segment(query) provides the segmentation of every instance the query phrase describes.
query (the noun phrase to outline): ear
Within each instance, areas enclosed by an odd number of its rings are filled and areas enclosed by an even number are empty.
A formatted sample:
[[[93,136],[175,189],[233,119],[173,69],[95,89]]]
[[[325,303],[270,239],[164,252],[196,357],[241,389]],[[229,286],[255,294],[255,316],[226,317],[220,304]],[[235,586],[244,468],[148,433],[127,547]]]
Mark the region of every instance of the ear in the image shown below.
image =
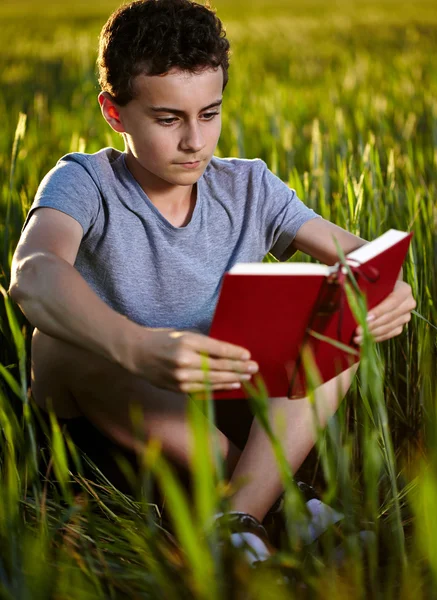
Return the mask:
[[[110,126],[114,130],[119,133],[123,133],[125,131],[120,114],[120,109],[113,99],[111,95],[107,92],[100,92],[98,96],[98,101],[100,105],[103,116]]]

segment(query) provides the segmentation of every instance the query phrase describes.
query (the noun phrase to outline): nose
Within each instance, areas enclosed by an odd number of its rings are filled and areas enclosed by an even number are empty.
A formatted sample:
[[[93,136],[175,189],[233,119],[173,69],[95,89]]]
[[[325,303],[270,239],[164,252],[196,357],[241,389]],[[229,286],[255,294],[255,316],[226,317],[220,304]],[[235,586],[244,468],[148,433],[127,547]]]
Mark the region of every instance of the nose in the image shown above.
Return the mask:
[[[186,127],[184,128],[184,132],[180,142],[180,146],[182,150],[187,150],[193,152],[198,152],[205,146],[205,142],[203,134],[201,130],[201,125],[196,121],[187,123]]]

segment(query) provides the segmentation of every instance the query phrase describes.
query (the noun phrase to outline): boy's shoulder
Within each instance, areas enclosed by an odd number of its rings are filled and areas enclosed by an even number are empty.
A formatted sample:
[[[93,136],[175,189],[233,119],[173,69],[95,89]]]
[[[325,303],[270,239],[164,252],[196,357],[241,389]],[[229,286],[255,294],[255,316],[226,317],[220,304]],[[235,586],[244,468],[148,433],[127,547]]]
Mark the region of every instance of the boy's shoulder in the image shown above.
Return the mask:
[[[57,162],[55,168],[67,164],[78,164],[88,170],[91,168],[99,169],[111,165],[121,159],[123,153],[115,148],[109,147],[105,147],[93,153],[79,152],[73,152],[63,155]]]
[[[262,174],[267,169],[267,165],[262,159],[258,158],[249,159],[245,158],[229,157],[223,157],[213,156],[205,172],[211,175],[223,173],[225,175],[231,176],[236,174],[241,175],[245,173],[251,174],[256,173]]]
[[[93,153],[79,152],[73,152],[63,155],[46,175],[41,183],[42,188],[49,182],[53,185],[57,185],[62,187],[69,184],[74,181],[81,182],[83,186],[96,187],[101,190],[106,188],[114,179],[119,177],[118,173],[121,169],[122,152],[111,147],[105,147]]]
[[[260,158],[255,158],[251,159],[245,158],[228,157],[224,158],[213,156],[204,174],[204,179],[217,188],[223,190],[228,190],[232,198],[245,196],[251,200],[255,197],[264,198],[269,195],[273,198],[289,197],[290,189],[282,180],[271,171],[265,161]]]

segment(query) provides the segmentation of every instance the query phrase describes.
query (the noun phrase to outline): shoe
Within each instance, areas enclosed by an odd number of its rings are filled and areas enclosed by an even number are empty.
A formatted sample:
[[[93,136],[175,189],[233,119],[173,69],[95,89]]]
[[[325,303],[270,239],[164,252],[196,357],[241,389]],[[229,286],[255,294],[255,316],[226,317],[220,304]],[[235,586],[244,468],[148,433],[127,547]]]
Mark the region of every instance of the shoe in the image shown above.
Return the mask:
[[[333,535],[334,551],[334,559],[339,565],[344,561],[346,554],[345,538],[351,536],[345,536],[342,525],[345,515],[322,502],[314,488],[302,481],[297,481],[297,485],[303,495],[308,511],[308,517],[301,519],[297,525],[299,534],[304,546],[321,548],[327,540],[329,535]],[[269,534],[270,538],[277,548],[282,547],[282,537],[286,531],[285,515],[283,511],[284,505],[284,492],[278,499],[267,514],[263,523]],[[372,524],[367,523],[364,528],[355,535],[357,542],[363,551],[375,543],[376,537],[371,528]]]
[[[296,484],[299,489],[304,496],[305,502],[309,502],[310,500],[315,499],[320,500],[320,496],[319,496],[314,488],[306,483],[301,481],[297,481]],[[277,500],[270,509],[267,514],[272,515],[282,512],[284,505],[284,493],[282,493]]]
[[[314,488],[302,481],[295,482],[304,498],[306,506],[308,511],[308,515],[301,517],[296,525],[300,537],[304,545],[310,545],[314,542],[332,526],[344,519],[344,515],[321,501],[319,496]],[[277,547],[281,547],[281,538],[286,529],[285,516],[283,511],[284,505],[284,492],[271,508],[267,514],[263,522],[269,533],[273,542]]]
[[[224,513],[219,513],[214,516],[214,522],[224,534],[223,537],[229,540],[231,548],[244,550],[243,554],[247,562],[251,567],[255,567],[259,563],[267,560],[273,555],[275,551],[269,539],[267,531],[260,521],[250,514],[239,511],[231,511]]]
[[[320,496],[319,496],[314,488],[308,484],[302,481],[297,481],[296,483],[303,496],[304,496],[305,502],[309,502],[310,500],[315,499],[320,500]]]

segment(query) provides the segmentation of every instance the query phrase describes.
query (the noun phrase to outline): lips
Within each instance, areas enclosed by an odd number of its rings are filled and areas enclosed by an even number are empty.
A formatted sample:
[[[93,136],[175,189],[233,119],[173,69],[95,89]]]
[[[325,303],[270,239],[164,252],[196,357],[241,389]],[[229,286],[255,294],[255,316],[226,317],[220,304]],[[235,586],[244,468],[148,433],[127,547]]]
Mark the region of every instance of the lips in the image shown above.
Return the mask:
[[[180,166],[181,166],[186,169],[192,169],[192,170],[196,169],[200,166],[201,162],[202,161],[195,161],[197,162],[178,163],[176,163]]]

